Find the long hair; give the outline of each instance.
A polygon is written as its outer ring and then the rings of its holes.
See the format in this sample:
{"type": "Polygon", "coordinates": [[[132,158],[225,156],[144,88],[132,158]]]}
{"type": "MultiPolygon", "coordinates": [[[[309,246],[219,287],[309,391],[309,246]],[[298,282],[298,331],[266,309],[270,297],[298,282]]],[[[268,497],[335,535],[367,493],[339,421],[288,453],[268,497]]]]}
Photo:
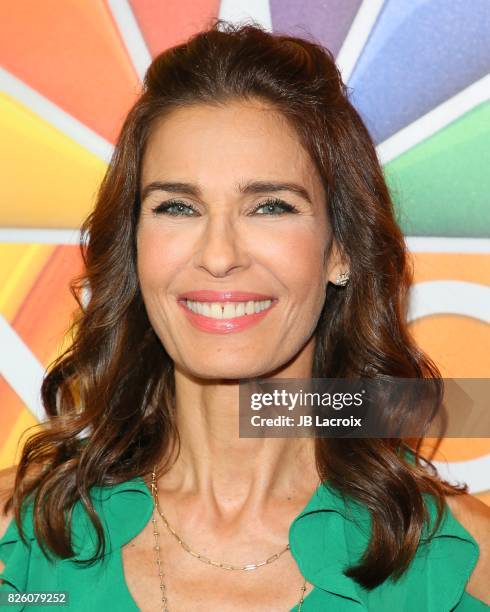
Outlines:
{"type": "MultiPolygon", "coordinates": [[[[23,500],[33,495],[34,532],[44,553],[66,558],[75,556],[64,522],[71,530],[71,508],[80,500],[95,528],[99,540],[95,556],[77,563],[94,563],[105,550],[104,532],[89,495],[90,487],[110,485],[149,473],[158,461],[166,470],[179,439],[175,416],[174,365],[151,325],[143,302],[136,271],[135,237],[140,207],[139,185],[142,155],[154,122],[175,109],[202,103],[220,105],[235,100],[261,100],[286,117],[319,170],[327,195],[325,204],[334,236],[350,263],[350,282],[344,287],[329,285],[315,335],[313,377],[385,376],[431,379],[436,387],[441,384],[438,368],[413,341],[407,326],[407,295],[413,279],[413,270],[372,139],[351,102],[331,52],[316,43],[292,36],[273,34],[254,24],[237,26],[217,19],[205,30],[154,58],[146,74],[142,93],[126,117],[93,210],[82,223],[80,244],[85,272],[73,280],[69,287],[79,306],[70,326],[71,344],[48,368],[40,391],[48,418],[23,446],[13,492],[5,505],[5,511],[12,507],[21,533],[20,510],[23,500]]],[[[431,462],[421,454],[422,439],[342,439],[315,439],[316,464],[320,479],[365,506],[372,517],[372,536],[360,562],[343,572],[365,588],[373,588],[389,577],[401,577],[417,550],[428,515],[422,493],[436,497],[437,517],[432,536],[441,521],[445,496],[468,491],[441,480],[431,462]],[[413,450],[414,461],[408,461],[403,450],[413,450]]]]}

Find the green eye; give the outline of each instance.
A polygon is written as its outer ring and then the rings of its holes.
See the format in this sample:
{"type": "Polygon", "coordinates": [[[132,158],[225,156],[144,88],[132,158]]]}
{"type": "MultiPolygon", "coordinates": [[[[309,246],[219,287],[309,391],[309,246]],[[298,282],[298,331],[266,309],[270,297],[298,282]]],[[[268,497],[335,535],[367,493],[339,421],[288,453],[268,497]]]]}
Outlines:
{"type": "MultiPolygon", "coordinates": [[[[177,217],[194,216],[192,213],[197,213],[195,208],[181,200],[174,199],[160,204],[151,210],[157,215],[160,214],[177,217]]],[[[293,206],[278,198],[271,198],[257,205],[251,212],[254,213],[263,208],[267,211],[264,213],[257,213],[261,215],[272,216],[280,216],[284,213],[290,213],[297,214],[298,210],[293,206]],[[275,209],[278,209],[283,212],[271,212],[275,209]]]]}
{"type": "MultiPolygon", "coordinates": [[[[280,208],[283,212],[296,213],[298,212],[296,208],[280,199],[276,198],[271,198],[256,206],[252,212],[254,213],[258,210],[262,208],[266,208],[270,211],[275,208],[280,208]]],[[[272,216],[281,216],[276,213],[272,213],[272,216]]],[[[265,214],[261,213],[259,214],[265,214]]],[[[270,213],[265,213],[266,214],[270,213]]]]}
{"type": "Polygon", "coordinates": [[[188,214],[182,214],[182,211],[185,210],[196,212],[193,207],[180,200],[172,200],[165,203],[160,204],[151,210],[157,215],[161,213],[167,214],[170,216],[193,216],[188,214]],[[175,213],[167,212],[174,208],[180,212],[175,213]]]}

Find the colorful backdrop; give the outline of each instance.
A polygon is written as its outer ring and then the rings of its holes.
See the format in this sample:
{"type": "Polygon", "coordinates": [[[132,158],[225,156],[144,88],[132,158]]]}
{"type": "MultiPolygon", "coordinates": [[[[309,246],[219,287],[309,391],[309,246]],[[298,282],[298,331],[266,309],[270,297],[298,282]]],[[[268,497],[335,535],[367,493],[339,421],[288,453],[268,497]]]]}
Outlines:
{"type": "MultiPolygon", "coordinates": [[[[416,280],[411,297],[410,321],[417,340],[436,362],[445,377],[490,378],[490,102],[490,3],[484,0],[224,0],[0,0],[0,468],[17,463],[25,429],[44,417],[39,392],[44,369],[66,344],[65,332],[75,305],[67,284],[82,267],[77,245],[79,224],[94,204],[94,194],[106,168],[121,122],[140,90],[142,77],[152,57],[206,26],[213,16],[237,22],[251,17],[271,30],[312,37],[332,50],[356,106],[372,134],[396,204],[398,218],[413,258],[416,280]]],[[[468,482],[471,492],[490,505],[490,438],[445,439],[436,457],[438,471],[455,482],[468,482]]]]}

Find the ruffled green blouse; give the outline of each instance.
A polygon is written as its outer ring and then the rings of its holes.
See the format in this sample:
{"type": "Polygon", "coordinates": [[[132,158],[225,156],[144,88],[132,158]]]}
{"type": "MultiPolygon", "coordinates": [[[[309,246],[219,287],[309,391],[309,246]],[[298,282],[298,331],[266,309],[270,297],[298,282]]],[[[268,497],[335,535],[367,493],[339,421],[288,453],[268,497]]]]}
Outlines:
{"type": "MultiPolygon", "coordinates": [[[[344,501],[333,488],[321,483],[305,507],[290,525],[289,536],[291,551],[303,576],[315,586],[304,599],[303,612],[358,612],[365,610],[380,612],[411,612],[415,609],[425,612],[477,612],[490,610],[490,606],[467,593],[465,587],[479,556],[479,545],[446,506],[443,521],[429,546],[422,542],[407,572],[396,583],[389,579],[373,590],[367,591],[342,573],[342,569],[356,561],[365,548],[369,538],[370,516],[366,509],[352,500],[344,501]]],[[[6,582],[0,585],[0,593],[64,591],[69,593],[69,604],[62,606],[43,605],[43,609],[84,611],[113,610],[133,612],[138,610],[125,581],[122,562],[121,548],[138,534],[150,520],[153,508],[151,492],[141,476],[119,484],[103,487],[92,487],[91,495],[107,537],[107,547],[104,558],[91,567],[76,566],[71,559],[51,561],[44,556],[33,534],[32,502],[24,506],[23,523],[30,545],[24,546],[13,518],[0,542],[0,557],[6,565],[0,577],[6,582]]],[[[86,559],[95,552],[95,531],[79,500],[73,509],[72,540],[77,559],[86,559]]],[[[430,496],[425,496],[432,523],[435,518],[435,503],[430,496]]],[[[7,607],[11,611],[30,609],[30,605],[21,604],[7,607]]],[[[430,526],[426,525],[423,536],[427,535],[430,526]]],[[[289,612],[298,612],[296,606],[289,612]]]]}

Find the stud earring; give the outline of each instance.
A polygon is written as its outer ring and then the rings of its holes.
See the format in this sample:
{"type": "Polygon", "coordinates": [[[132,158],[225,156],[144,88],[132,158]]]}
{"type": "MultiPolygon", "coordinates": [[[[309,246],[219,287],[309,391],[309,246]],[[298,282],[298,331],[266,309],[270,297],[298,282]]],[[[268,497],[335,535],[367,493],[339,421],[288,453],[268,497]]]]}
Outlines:
{"type": "Polygon", "coordinates": [[[336,283],[335,284],[340,286],[344,286],[348,284],[349,278],[349,273],[347,272],[342,272],[337,275],[336,283]]]}

